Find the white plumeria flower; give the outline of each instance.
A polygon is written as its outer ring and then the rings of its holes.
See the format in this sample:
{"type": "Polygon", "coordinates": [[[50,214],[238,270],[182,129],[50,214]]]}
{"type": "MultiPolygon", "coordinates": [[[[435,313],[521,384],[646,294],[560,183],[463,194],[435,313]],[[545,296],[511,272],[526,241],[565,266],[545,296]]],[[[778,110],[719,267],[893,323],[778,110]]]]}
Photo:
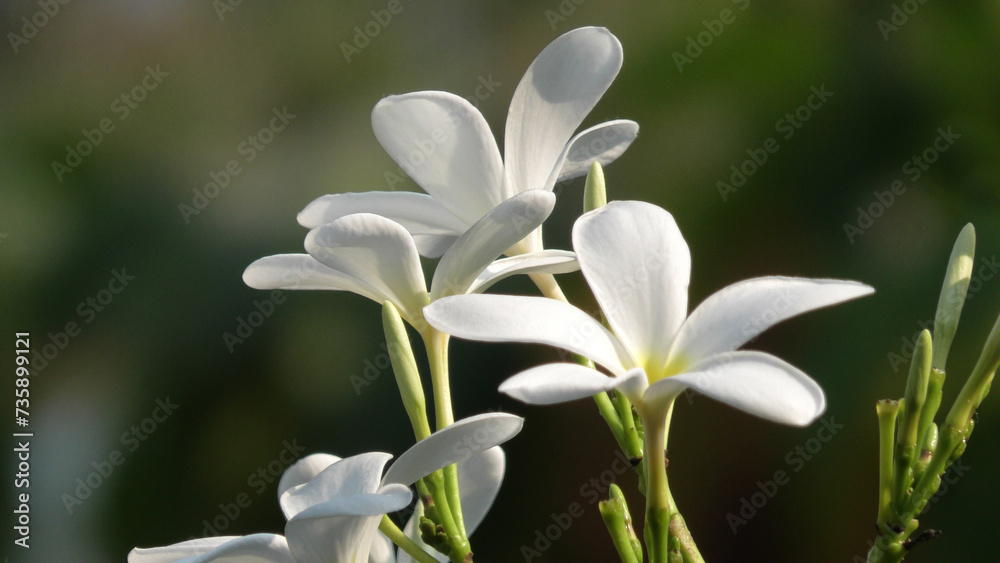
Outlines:
{"type": "Polygon", "coordinates": [[[384,467],[392,455],[373,451],[344,459],[328,454],[313,454],[298,461],[284,473],[278,485],[279,501],[287,520],[285,535],[260,534],[199,539],[159,548],[135,549],[129,554],[128,563],[330,563],[409,563],[413,560],[401,550],[398,560],[389,540],[377,530],[383,515],[405,509],[413,499],[408,487],[421,478],[448,465],[457,464],[462,489],[460,497],[470,535],[483,519],[496,496],[504,473],[504,456],[498,445],[510,439],[520,431],[524,419],[504,413],[487,413],[462,420],[422,440],[408,450],[382,475],[384,467]]]}
{"type": "Polygon", "coordinates": [[[690,388],[736,408],[771,421],[798,426],[808,425],[823,413],[827,402],[820,386],[803,372],[774,356],[758,351],[735,351],[770,326],[796,315],[874,293],[872,287],[853,281],[780,277],[755,278],[736,283],[710,296],[687,316],[687,296],[690,273],[690,252],[671,214],[649,203],[628,201],[611,203],[580,218],[573,228],[573,241],[581,269],[614,332],[578,308],[552,299],[495,295],[450,297],[436,302],[424,310],[427,321],[438,329],[462,338],[485,341],[541,343],[556,346],[589,358],[615,375],[611,378],[577,364],[559,363],[540,366],[511,377],[499,389],[506,394],[531,404],[550,404],[582,398],[617,387],[641,409],[661,413],[683,389],[690,388]]]}
{"type": "Polygon", "coordinates": [[[310,231],[305,240],[306,254],[286,254],[266,257],[253,262],[242,275],[246,284],[257,289],[326,289],[351,291],[380,303],[390,301],[397,307],[402,317],[419,331],[424,332],[423,307],[431,301],[449,295],[482,292],[501,279],[520,273],[564,273],[578,269],[574,254],[568,251],[548,250],[497,260],[502,253],[540,225],[550,214],[555,202],[554,193],[532,189],[502,202],[464,232],[443,256],[437,266],[428,292],[414,238],[402,225],[379,215],[361,213],[344,216],[310,231]]]}
{"type": "MultiPolygon", "coordinates": [[[[605,28],[587,27],[567,32],[548,45],[531,64],[515,90],[506,122],[504,159],[483,115],[464,98],[441,91],[424,91],[384,98],[375,107],[371,116],[375,135],[387,152],[427,194],[407,192],[378,192],[334,194],[317,198],[297,216],[303,226],[313,228],[351,213],[370,212],[394,219],[413,233],[422,256],[439,257],[462,233],[492,209],[518,193],[534,189],[551,191],[557,182],[584,175],[593,161],[606,165],[618,158],[637,136],[638,124],[628,120],[608,121],[572,135],[606,91],[621,68],[623,57],[620,41],[605,28]]],[[[513,255],[542,249],[540,228],[509,252],[513,255]]]]}

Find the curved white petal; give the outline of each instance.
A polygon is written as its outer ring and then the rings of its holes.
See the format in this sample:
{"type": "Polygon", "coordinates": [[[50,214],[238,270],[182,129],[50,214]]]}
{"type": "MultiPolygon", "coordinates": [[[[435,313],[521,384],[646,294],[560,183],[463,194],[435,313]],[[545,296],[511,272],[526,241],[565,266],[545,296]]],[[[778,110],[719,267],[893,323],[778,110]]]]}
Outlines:
{"type": "Polygon", "coordinates": [[[702,302],[683,323],[672,346],[671,362],[694,363],[713,355],[734,350],[754,339],[766,329],[784,320],[806,312],[872,294],[874,289],[864,284],[852,281],[782,277],[763,277],[738,282],[715,293],[702,302]]]}
{"type": "Polygon", "coordinates": [[[291,518],[286,525],[285,532],[289,547],[297,563],[328,563],[332,561],[351,563],[368,563],[371,550],[378,533],[378,528],[382,515],[404,509],[412,499],[412,494],[407,487],[400,485],[390,485],[380,488],[377,494],[358,494],[336,497],[309,507],[291,518]]]}
{"type": "Polygon", "coordinates": [[[573,272],[580,269],[574,252],[561,250],[543,250],[535,252],[497,260],[492,263],[481,273],[477,277],[468,290],[468,293],[482,293],[494,284],[513,275],[532,273],[539,273],[560,274],[573,272]]]}
{"type": "Polygon", "coordinates": [[[460,338],[490,342],[517,342],[545,344],[564,349],[589,358],[618,375],[622,375],[633,363],[628,353],[614,336],[599,322],[576,307],[553,299],[538,297],[495,295],[467,295],[448,297],[435,301],[423,310],[424,317],[435,328],[460,338]]]}
{"type": "Polygon", "coordinates": [[[555,196],[550,191],[532,190],[517,195],[503,202],[493,209],[466,231],[444,255],[438,264],[431,285],[431,301],[444,296],[465,294],[483,271],[504,252],[538,227],[550,214],[555,204],[555,196]]]}
{"type": "Polygon", "coordinates": [[[340,290],[355,293],[381,303],[388,298],[382,291],[365,282],[345,273],[333,269],[323,264],[308,254],[279,254],[258,259],[248,266],[243,275],[244,283],[255,289],[318,290],[340,290]]]}
{"type": "Polygon", "coordinates": [[[378,102],[372,112],[372,124],[376,137],[388,153],[418,185],[422,187],[454,215],[470,225],[506,198],[502,196],[503,164],[493,135],[481,113],[465,99],[446,92],[426,91],[387,97],[378,102]]]}
{"type": "Polygon", "coordinates": [[[289,521],[297,514],[311,507],[338,497],[367,494],[375,494],[379,486],[384,466],[392,456],[386,453],[370,452],[343,459],[330,465],[306,483],[291,488],[281,495],[279,502],[286,517],[289,521]]]}
{"type": "Polygon", "coordinates": [[[806,426],[822,415],[826,407],[826,400],[822,388],[806,374],[780,359],[766,353],[750,351],[737,351],[717,355],[691,366],[691,371],[664,379],[651,385],[648,394],[659,386],[680,384],[685,385],[705,395],[743,411],[771,421],[794,426],[806,426]]]}
{"type": "Polygon", "coordinates": [[[589,128],[574,136],[567,144],[546,184],[546,189],[551,189],[557,183],[587,174],[591,165],[595,161],[605,166],[617,159],[628,148],[638,135],[639,126],[636,122],[629,120],[613,120],[589,128]]]}
{"type": "Polygon", "coordinates": [[[562,363],[551,363],[532,368],[509,378],[500,385],[499,391],[523,402],[538,405],[547,405],[571,401],[592,396],[598,393],[607,391],[628,383],[633,377],[645,376],[641,369],[632,370],[624,377],[609,377],[596,370],[576,364],[562,363]]]}
{"type": "Polygon", "coordinates": [[[279,481],[277,489],[279,502],[282,495],[286,492],[294,488],[307,483],[328,467],[342,459],[337,456],[323,453],[319,453],[309,455],[298,460],[283,473],[279,481]]]}
{"type": "Polygon", "coordinates": [[[559,37],[546,47],[531,64],[515,90],[510,107],[505,130],[505,152],[508,196],[523,190],[544,188],[562,152],[573,134],[613,81],[622,64],[623,55],[620,43],[606,28],[584,27],[569,32],[559,37]]]}
{"type": "Polygon", "coordinates": [[[460,462],[477,453],[506,442],[519,432],[523,424],[523,418],[504,413],[486,413],[464,419],[434,433],[416,444],[400,456],[384,475],[383,483],[399,483],[407,486],[437,470],[452,464],[460,462]]]}
{"type": "Polygon", "coordinates": [[[665,362],[671,343],[687,312],[687,296],[690,273],[690,252],[672,216],[661,208],[644,202],[618,201],[579,217],[573,228],[573,241],[581,269],[614,332],[640,365],[657,371],[665,362]]]}
{"type": "Polygon", "coordinates": [[[401,225],[383,217],[371,214],[354,214],[340,218],[310,231],[305,240],[305,248],[310,255],[327,266],[358,279],[377,289],[400,307],[402,313],[412,321],[420,318],[420,310],[427,302],[427,293],[419,256],[411,236],[401,225]]]}
{"type": "Polygon", "coordinates": [[[372,192],[330,194],[322,196],[311,202],[298,214],[297,219],[302,226],[312,229],[347,215],[358,213],[370,213],[382,216],[397,222],[413,235],[422,256],[439,257],[437,241],[458,236],[468,228],[468,224],[454,216],[438,201],[428,194],[411,192],[402,192],[370,191],[372,192]]]}
{"type": "Polygon", "coordinates": [[[128,554],[128,563],[296,563],[283,536],[271,534],[254,534],[242,537],[234,536],[213,537],[187,541],[168,546],[148,549],[137,548],[128,554]]]}

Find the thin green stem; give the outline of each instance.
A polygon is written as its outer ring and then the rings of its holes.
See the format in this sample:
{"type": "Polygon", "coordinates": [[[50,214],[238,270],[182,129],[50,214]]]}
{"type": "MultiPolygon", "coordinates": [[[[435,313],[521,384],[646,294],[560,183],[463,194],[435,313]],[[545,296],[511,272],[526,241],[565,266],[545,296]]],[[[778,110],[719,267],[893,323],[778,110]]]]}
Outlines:
{"type": "Polygon", "coordinates": [[[644,443],[646,471],[646,504],[644,536],[651,563],[669,563],[669,526],[672,510],[671,497],[667,483],[665,449],[667,431],[665,413],[660,416],[655,413],[643,413],[644,443]]]}
{"type": "MultiPolygon", "coordinates": [[[[427,349],[434,395],[436,428],[440,430],[452,424],[454,420],[451,398],[448,364],[448,349],[449,335],[432,329],[425,343],[427,349]]],[[[468,538],[464,524],[458,480],[457,469],[456,465],[450,465],[443,470],[445,488],[451,512],[457,527],[456,531],[466,543],[468,538]]]]}
{"type": "Polygon", "coordinates": [[[408,554],[416,561],[420,563],[438,563],[436,559],[424,550],[415,542],[403,533],[396,524],[391,521],[388,516],[383,516],[379,526],[379,529],[384,535],[408,554]]]}

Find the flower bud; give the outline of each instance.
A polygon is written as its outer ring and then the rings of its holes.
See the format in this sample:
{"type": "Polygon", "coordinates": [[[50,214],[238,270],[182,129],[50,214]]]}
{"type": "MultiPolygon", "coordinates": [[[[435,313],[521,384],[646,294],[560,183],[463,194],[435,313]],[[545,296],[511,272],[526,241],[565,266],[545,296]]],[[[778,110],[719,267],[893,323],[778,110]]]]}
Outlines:
{"type": "Polygon", "coordinates": [[[950,257],[940,295],[934,323],[934,350],[933,368],[944,371],[948,353],[954,337],[965,301],[972,273],[975,248],[975,231],[971,223],[964,227],[957,238],[950,257]]]}
{"type": "Polygon", "coordinates": [[[606,188],[603,170],[600,164],[595,161],[591,166],[586,179],[584,194],[584,213],[589,212],[604,206],[607,204],[606,188]]]}

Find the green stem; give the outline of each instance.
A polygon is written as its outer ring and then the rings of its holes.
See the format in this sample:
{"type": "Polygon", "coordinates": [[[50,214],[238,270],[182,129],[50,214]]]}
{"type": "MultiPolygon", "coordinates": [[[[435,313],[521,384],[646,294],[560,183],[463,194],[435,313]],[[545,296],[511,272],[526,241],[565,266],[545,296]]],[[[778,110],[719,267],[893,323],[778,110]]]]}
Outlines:
{"type": "Polygon", "coordinates": [[[894,435],[896,419],[899,409],[899,402],[890,400],[884,400],[877,403],[876,408],[879,421],[879,495],[878,524],[883,525],[894,521],[896,514],[893,504],[894,462],[894,435]]]}
{"type": "Polygon", "coordinates": [[[643,413],[645,462],[646,468],[646,504],[644,536],[651,563],[669,563],[669,526],[672,513],[671,497],[667,482],[665,453],[667,432],[666,423],[666,412],[643,413]]]}
{"type": "MultiPolygon", "coordinates": [[[[432,329],[425,341],[431,374],[432,385],[434,397],[436,429],[440,430],[454,423],[454,417],[451,399],[448,363],[448,349],[449,335],[432,329]]],[[[444,487],[450,513],[456,526],[455,531],[464,544],[468,546],[468,536],[464,524],[458,480],[457,468],[454,464],[443,468],[444,487]]]]}
{"type": "Polygon", "coordinates": [[[439,563],[436,559],[424,550],[415,542],[403,533],[396,524],[391,521],[388,516],[383,516],[379,526],[379,529],[384,535],[408,554],[416,561],[420,563],[439,563]]]}

